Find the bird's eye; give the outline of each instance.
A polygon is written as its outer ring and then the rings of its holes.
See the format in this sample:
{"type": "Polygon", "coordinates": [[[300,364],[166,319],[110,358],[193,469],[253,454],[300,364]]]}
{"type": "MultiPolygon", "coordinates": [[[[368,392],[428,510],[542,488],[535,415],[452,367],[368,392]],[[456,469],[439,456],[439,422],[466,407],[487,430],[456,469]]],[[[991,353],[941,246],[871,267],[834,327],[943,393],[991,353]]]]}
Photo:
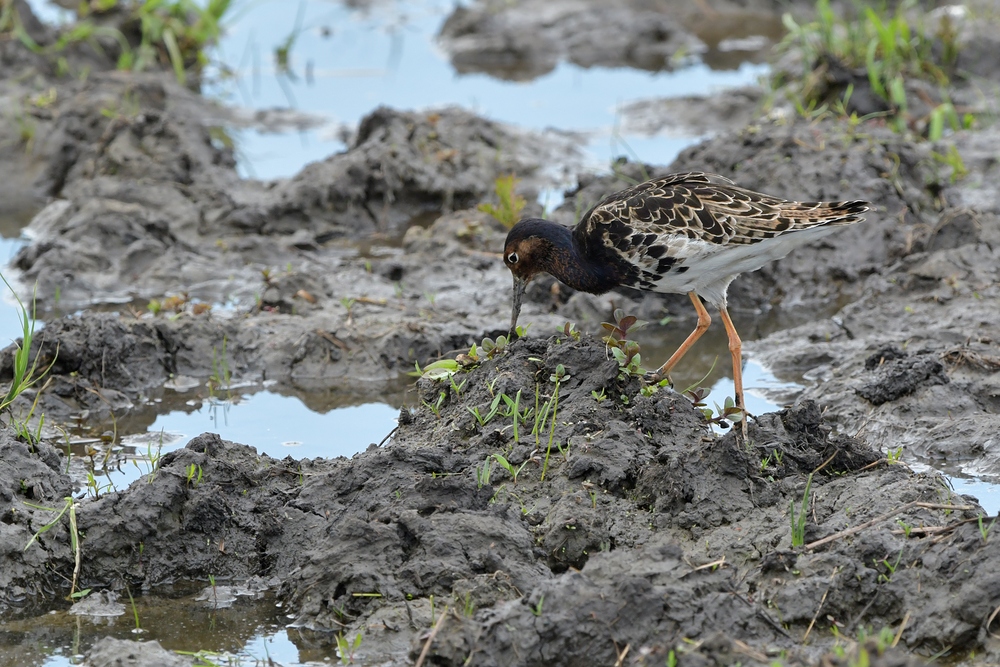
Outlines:
{"type": "Polygon", "coordinates": [[[515,252],[511,252],[507,257],[507,261],[511,264],[515,264],[518,262],[519,258],[517,253],[515,252]]]}

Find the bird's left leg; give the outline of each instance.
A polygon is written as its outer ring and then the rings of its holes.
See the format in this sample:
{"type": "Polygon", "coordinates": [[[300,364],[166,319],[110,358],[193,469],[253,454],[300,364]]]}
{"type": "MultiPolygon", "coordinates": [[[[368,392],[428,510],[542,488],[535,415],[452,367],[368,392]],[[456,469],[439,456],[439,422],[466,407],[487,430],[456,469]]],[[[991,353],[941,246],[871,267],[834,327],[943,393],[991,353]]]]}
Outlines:
{"type": "Polygon", "coordinates": [[[729,315],[726,306],[722,305],[720,309],[720,314],[727,332],[729,340],[729,349],[732,357],[735,398],[735,404],[741,411],[741,427],[744,441],[747,437],[747,421],[742,378],[741,340],[729,315]]]}

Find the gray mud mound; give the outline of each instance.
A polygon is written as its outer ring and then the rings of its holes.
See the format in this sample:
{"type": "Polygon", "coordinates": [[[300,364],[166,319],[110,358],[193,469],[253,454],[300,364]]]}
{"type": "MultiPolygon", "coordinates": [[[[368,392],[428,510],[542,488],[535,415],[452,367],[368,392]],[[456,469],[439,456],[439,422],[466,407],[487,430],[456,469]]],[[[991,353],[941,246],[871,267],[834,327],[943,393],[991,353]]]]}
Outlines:
{"type": "Polygon", "coordinates": [[[161,647],[157,641],[137,642],[116,639],[108,637],[96,643],[91,650],[87,652],[84,663],[88,667],[186,667],[192,664],[192,660],[173,653],[161,647]]]}
{"type": "Polygon", "coordinates": [[[780,15],[770,3],[721,2],[670,5],[639,0],[611,3],[589,0],[521,0],[514,2],[482,0],[456,8],[443,25],[437,38],[459,73],[484,72],[508,80],[531,80],[552,71],[563,60],[582,67],[627,67],[658,72],[689,63],[695,54],[709,66],[721,69],[735,68],[747,60],[761,62],[782,33],[780,15]]]}
{"type": "Polygon", "coordinates": [[[895,261],[860,282],[860,298],[842,309],[834,319],[821,319],[749,344],[753,356],[781,376],[807,385],[803,396],[820,399],[828,408],[827,416],[847,432],[862,432],[871,443],[923,461],[935,460],[951,471],[996,479],[1000,472],[1000,340],[997,335],[1000,330],[1000,215],[996,153],[1000,146],[1000,133],[993,129],[956,136],[956,142],[969,170],[968,176],[945,184],[938,199],[946,205],[922,211],[923,225],[904,226],[895,232],[906,243],[894,253],[895,261]]]}
{"type": "MultiPolygon", "coordinates": [[[[345,257],[358,254],[347,242],[368,241],[397,242],[411,225],[427,225],[443,213],[475,205],[491,197],[497,176],[513,173],[522,178],[527,195],[566,176],[558,168],[578,161],[575,138],[550,131],[542,135],[504,126],[455,107],[418,113],[379,108],[363,119],[348,150],[308,166],[291,180],[265,183],[238,179],[232,152],[217,137],[226,114],[160,74],[129,75],[106,73],[56,86],[52,104],[34,110],[35,137],[27,157],[45,167],[40,172],[25,164],[25,151],[18,136],[0,134],[0,145],[20,174],[11,187],[12,197],[58,197],[39,213],[25,232],[32,240],[13,261],[25,284],[37,282],[40,306],[48,310],[56,299],[68,311],[96,303],[143,301],[181,293],[207,303],[252,305],[260,298],[261,271],[305,264],[314,275],[334,273],[345,257]]],[[[40,93],[24,85],[3,81],[13,98],[40,93]]],[[[15,103],[0,96],[0,109],[16,115],[15,103]]]]}
{"type": "MultiPolygon", "coordinates": [[[[996,551],[975,524],[979,506],[950,492],[941,478],[889,464],[862,441],[832,431],[813,402],[760,418],[750,426],[750,444],[714,435],[687,400],[667,390],[643,397],[638,379],[626,377],[597,341],[527,339],[516,341],[508,351],[450,379],[418,382],[423,409],[405,414],[393,439],[348,459],[279,461],[207,434],[162,458],[155,470],[123,491],[79,503],[76,512],[81,537],[80,587],[145,589],[185,579],[276,580],[283,605],[321,641],[345,626],[364,633],[365,658],[406,662],[423,649],[430,626],[440,621],[427,664],[459,664],[474,654],[477,664],[614,664],[625,648],[662,663],[669,651],[689,651],[690,664],[726,664],[737,655],[747,664],[768,664],[777,650],[798,661],[812,661],[830,640],[830,623],[852,637],[863,627],[893,627],[909,649],[932,653],[948,645],[960,653],[986,646],[986,621],[1000,592],[996,551]],[[789,506],[801,515],[805,494],[804,547],[792,547],[789,506]],[[815,618],[825,619],[811,630],[813,648],[799,643],[815,618]],[[521,415],[515,440],[513,409],[502,396],[512,399],[521,415]],[[683,637],[702,643],[685,650],[683,637]]],[[[9,534],[1,571],[11,578],[4,591],[21,591],[13,603],[64,595],[74,566],[65,518],[24,551],[29,536],[53,513],[25,509],[24,500],[57,507],[69,484],[50,448],[33,453],[7,437],[3,471],[8,499],[2,526],[9,534]]]]}

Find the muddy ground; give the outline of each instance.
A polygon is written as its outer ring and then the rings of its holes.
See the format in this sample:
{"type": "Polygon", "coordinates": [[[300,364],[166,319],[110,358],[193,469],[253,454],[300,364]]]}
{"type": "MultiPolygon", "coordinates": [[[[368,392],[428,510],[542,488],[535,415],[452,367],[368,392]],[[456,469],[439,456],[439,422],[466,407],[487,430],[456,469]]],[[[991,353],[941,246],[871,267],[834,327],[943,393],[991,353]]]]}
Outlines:
{"type": "MultiPolygon", "coordinates": [[[[362,664],[431,664],[521,665],[664,664],[672,650],[683,665],[853,664],[865,633],[889,627],[888,635],[864,645],[873,665],[919,664],[936,654],[983,664],[995,663],[1000,555],[976,520],[983,512],[972,498],[955,495],[937,473],[917,474],[894,459],[945,460],[967,473],[999,475],[1000,267],[1000,134],[985,122],[938,143],[910,141],[875,120],[856,127],[832,118],[805,120],[778,107],[687,150],[673,165],[616,164],[611,176],[582,176],[552,217],[569,225],[580,210],[639,177],[687,169],[713,170],[748,187],[802,200],[860,198],[875,204],[868,220],[734,282],[732,308],[750,321],[780,309],[783,330],[747,344],[748,354],[806,387],[792,407],[751,421],[749,443],[714,433],[688,400],[667,389],[643,396],[640,379],[623,375],[593,334],[615,306],[686,329],[692,324],[685,299],[618,292],[595,298],[540,279],[531,288],[521,321],[534,323],[527,337],[449,380],[418,382],[419,408],[404,411],[394,437],[349,459],[276,460],[208,433],[162,458],[156,471],[125,490],[91,501],[67,475],[63,453],[44,441],[31,446],[0,430],[0,613],[11,619],[63,604],[76,566],[66,519],[23,548],[53,514],[32,505],[58,506],[75,491],[80,542],[79,589],[148,591],[189,579],[269,589],[313,642],[333,646],[336,632],[363,633],[362,664]],[[479,423],[500,393],[531,407],[554,399],[559,364],[557,416],[532,436],[533,416],[515,428],[511,414],[479,423]],[[793,548],[791,508],[799,515],[805,497],[804,547],[793,548]],[[955,144],[969,173],[962,177],[940,160],[955,144]],[[549,334],[569,319],[584,331],[580,339],[549,334]]],[[[514,171],[528,193],[565,176],[548,165],[574,164],[573,137],[530,135],[454,108],[423,113],[379,108],[363,121],[345,150],[282,182],[241,181],[220,127],[230,116],[160,74],[124,75],[94,53],[80,53],[95,70],[84,80],[57,78],[47,60],[0,40],[0,101],[6,114],[27,114],[37,129],[29,152],[17,125],[0,124],[5,210],[42,208],[27,229],[32,241],[13,262],[20,285],[38,284],[39,308],[50,318],[34,351],[54,367],[36,408],[56,424],[129,412],[171,380],[207,377],[224,343],[236,379],[275,382],[290,391],[344,387],[374,396],[405,370],[507,330],[510,279],[497,254],[506,231],[474,205],[490,197],[496,175],[514,171]]],[[[107,640],[92,648],[89,663],[104,666],[133,654],[148,664],[167,664],[157,645],[107,640]]],[[[989,110],[997,106],[988,78],[974,81],[989,110]]],[[[38,41],[54,38],[47,27],[24,21],[38,41]]],[[[0,373],[10,378],[10,347],[0,360],[0,373]]],[[[28,393],[14,407],[23,415],[36,397],[28,393]]]]}

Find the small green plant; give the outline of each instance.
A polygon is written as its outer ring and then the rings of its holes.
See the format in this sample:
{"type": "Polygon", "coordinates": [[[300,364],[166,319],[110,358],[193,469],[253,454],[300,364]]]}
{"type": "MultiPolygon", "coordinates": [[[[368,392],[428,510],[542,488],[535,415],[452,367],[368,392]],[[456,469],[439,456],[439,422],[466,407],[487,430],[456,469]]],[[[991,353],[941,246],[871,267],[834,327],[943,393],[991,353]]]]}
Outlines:
{"type": "Polygon", "coordinates": [[[531,609],[534,616],[539,617],[542,615],[543,606],[545,594],[541,594],[537,603],[531,606],[531,609]]]}
{"type": "Polygon", "coordinates": [[[795,500],[790,501],[791,540],[793,549],[801,547],[805,544],[805,527],[813,476],[811,472],[807,478],[805,489],[801,502],[801,506],[800,511],[796,515],[795,500]]]}
{"type": "Polygon", "coordinates": [[[427,408],[434,414],[436,418],[440,419],[440,409],[444,403],[447,395],[445,391],[440,391],[437,401],[433,404],[428,401],[422,401],[423,405],[427,408]]]}
{"type": "Polygon", "coordinates": [[[906,538],[909,538],[912,530],[912,526],[903,520],[898,518],[897,525],[899,525],[903,531],[906,538]]]}
{"type": "Polygon", "coordinates": [[[451,389],[455,394],[457,396],[461,397],[465,386],[468,381],[468,377],[460,383],[455,382],[455,374],[448,375],[449,384],[451,389]]]}
{"type": "Polygon", "coordinates": [[[629,375],[644,375],[645,371],[641,366],[640,346],[636,341],[627,339],[629,334],[649,324],[631,315],[626,315],[622,309],[616,309],[613,314],[614,322],[602,322],[602,327],[609,333],[602,338],[611,354],[619,364],[620,372],[619,379],[629,375]]]}
{"type": "Polygon", "coordinates": [[[475,468],[475,473],[477,485],[477,488],[481,489],[485,486],[489,486],[493,467],[493,460],[491,457],[487,456],[483,464],[475,468]]]}
{"type": "Polygon", "coordinates": [[[879,582],[889,583],[889,582],[897,569],[902,558],[903,550],[901,549],[894,562],[890,563],[887,558],[882,559],[881,563],[875,561],[876,567],[880,564],[886,568],[886,572],[880,573],[878,577],[879,582]]]}
{"type": "Polygon", "coordinates": [[[343,297],[340,301],[341,305],[346,309],[347,315],[346,321],[348,325],[352,323],[352,309],[356,302],[356,299],[347,297],[343,297]]]}
{"type": "Polygon", "coordinates": [[[182,84],[186,82],[188,70],[198,72],[208,61],[204,48],[218,41],[221,34],[221,21],[231,5],[231,0],[209,0],[205,3],[194,0],[101,0],[97,2],[85,2],[78,5],[78,20],[62,32],[54,43],[44,47],[35,42],[24,28],[11,2],[0,3],[0,34],[10,32],[30,51],[53,58],[60,72],[69,74],[69,63],[63,55],[72,44],[87,43],[100,53],[105,52],[102,40],[115,42],[118,50],[117,68],[123,70],[143,71],[155,66],[172,68],[178,81],[182,84]],[[132,44],[121,31],[92,19],[90,14],[98,14],[121,8],[126,14],[125,24],[138,25],[140,33],[139,45],[132,44]]]}
{"type": "MultiPolygon", "coordinates": [[[[782,19],[788,32],[779,49],[797,48],[801,53],[805,70],[794,100],[799,113],[809,118],[824,114],[831,108],[841,116],[846,115],[850,93],[836,100],[839,88],[830,85],[829,68],[836,67],[865,70],[871,91],[884,102],[888,111],[867,116],[884,115],[895,130],[905,132],[909,118],[906,81],[919,79],[938,85],[947,101],[944,90],[949,82],[948,72],[953,70],[958,54],[957,32],[948,17],[942,17],[937,32],[932,34],[918,21],[911,25],[908,2],[899,3],[894,13],[884,16],[871,7],[863,7],[855,19],[846,19],[832,8],[829,0],[817,0],[815,21],[799,25],[788,13],[782,19]]],[[[945,121],[957,130],[961,123],[946,101],[931,113],[928,124],[928,136],[941,136],[945,121]]]]}
{"type": "Polygon", "coordinates": [[[949,144],[945,153],[932,152],[931,157],[936,161],[950,168],[949,182],[953,183],[965,177],[969,172],[958,150],[954,144],[949,144]]]}
{"type": "Polygon", "coordinates": [[[984,524],[983,519],[983,515],[980,514],[977,519],[978,523],[978,527],[984,543],[988,540],[988,536],[990,531],[996,522],[999,517],[995,517],[991,523],[988,526],[984,524]]]}
{"type": "Polygon", "coordinates": [[[208,578],[213,594],[213,601],[215,606],[218,607],[218,603],[217,588],[215,578],[213,574],[209,574],[208,578]]]}
{"type": "Polygon", "coordinates": [[[467,591],[465,597],[463,609],[463,613],[466,618],[471,618],[474,616],[476,609],[475,604],[472,600],[471,591],[467,591]]]}
{"type": "Polygon", "coordinates": [[[139,464],[139,457],[131,459],[133,464],[141,474],[147,475],[147,483],[152,484],[159,469],[159,464],[162,450],[164,433],[161,428],[157,450],[153,451],[151,442],[147,442],[147,450],[146,455],[143,459],[145,463],[145,471],[139,464]]]}
{"type": "Polygon", "coordinates": [[[886,459],[888,463],[892,464],[899,463],[901,460],[903,451],[903,447],[901,446],[894,449],[887,450],[886,459]]]}
{"type": "Polygon", "coordinates": [[[504,394],[497,394],[490,405],[489,410],[485,415],[481,414],[478,407],[472,408],[467,408],[472,415],[474,416],[480,427],[484,427],[495,417],[499,410],[501,400],[504,396],[504,394]]]}
{"type": "Polygon", "coordinates": [[[599,392],[596,390],[592,390],[591,394],[594,399],[599,403],[600,403],[607,399],[607,397],[605,393],[605,389],[602,387],[599,392]]]}
{"type": "Polygon", "coordinates": [[[126,583],[126,591],[130,601],[130,605],[133,613],[134,627],[131,632],[135,634],[142,634],[144,631],[141,627],[140,619],[135,602],[130,590],[130,588],[126,583]]]}
{"type": "Polygon", "coordinates": [[[217,354],[217,349],[213,346],[213,355],[212,364],[213,372],[209,379],[209,387],[211,393],[216,389],[223,388],[229,390],[231,382],[231,375],[228,362],[227,347],[227,336],[223,336],[221,355],[217,354]]]}
{"type": "Polygon", "coordinates": [[[71,547],[75,557],[75,565],[71,582],[71,588],[68,599],[74,599],[81,565],[81,550],[76,513],[77,504],[72,496],[66,496],[62,508],[54,508],[42,506],[23,501],[25,505],[45,511],[58,512],[54,519],[37,530],[24,548],[24,552],[43,534],[59,523],[63,516],[68,514],[69,520],[69,532],[71,547]]]}
{"type": "Polygon", "coordinates": [[[716,403],[714,410],[706,404],[704,400],[709,391],[702,387],[686,390],[683,395],[692,401],[693,406],[701,412],[709,424],[715,424],[723,428],[728,428],[733,424],[742,420],[743,412],[735,403],[733,397],[726,397],[723,407],[716,403]]]}
{"type": "Polygon", "coordinates": [[[494,340],[488,337],[483,339],[480,346],[483,352],[489,360],[495,356],[505,351],[509,342],[506,336],[500,335],[494,340]]]}
{"type": "Polygon", "coordinates": [[[30,361],[30,353],[35,334],[36,299],[33,293],[32,300],[32,309],[30,314],[4,276],[0,273],[0,278],[14,296],[17,303],[17,315],[22,335],[20,343],[14,342],[16,349],[13,360],[11,384],[6,394],[0,400],[0,413],[9,408],[16,398],[43,378],[55,364],[58,353],[58,348],[54,357],[45,369],[39,372],[38,364],[40,355],[36,354],[34,360],[30,361]]]}
{"type": "Polygon", "coordinates": [[[520,219],[520,215],[527,202],[523,197],[515,193],[516,184],[520,181],[512,174],[496,178],[494,185],[495,192],[499,205],[495,205],[491,203],[482,203],[477,207],[479,211],[489,214],[507,228],[513,227],[520,219]]]}
{"type": "Polygon", "coordinates": [[[557,333],[575,341],[580,341],[582,333],[577,329],[575,324],[571,322],[566,322],[563,326],[556,329],[557,333]]]}
{"type": "Polygon", "coordinates": [[[362,642],[362,635],[360,632],[355,635],[353,641],[349,642],[342,632],[336,636],[337,646],[337,652],[340,658],[341,664],[348,665],[354,663],[354,656],[357,650],[360,646],[362,642]]]}
{"type": "Polygon", "coordinates": [[[450,377],[460,370],[460,365],[458,361],[453,359],[441,359],[421,368],[419,363],[415,363],[415,370],[408,373],[410,376],[427,378],[433,380],[438,380],[450,377]]]}
{"type": "Polygon", "coordinates": [[[558,408],[559,391],[561,382],[570,378],[562,364],[558,364],[554,372],[549,379],[555,385],[550,402],[552,406],[551,411],[551,418],[548,441],[540,481],[544,481],[553,444],[558,408]]]}
{"type": "Polygon", "coordinates": [[[527,408],[523,414],[520,410],[520,404],[522,392],[519,388],[513,400],[504,394],[500,394],[505,402],[507,409],[505,416],[510,416],[513,420],[513,437],[515,443],[519,443],[519,423],[526,422],[529,416],[527,408]]]}
{"type": "Polygon", "coordinates": [[[202,479],[202,467],[198,464],[192,463],[187,466],[186,473],[186,485],[197,487],[200,483],[202,479]]]}
{"type": "Polygon", "coordinates": [[[519,475],[528,462],[526,459],[520,466],[516,467],[509,462],[503,455],[497,453],[492,456],[500,466],[505,470],[506,470],[511,477],[514,484],[516,484],[519,475]]]}

